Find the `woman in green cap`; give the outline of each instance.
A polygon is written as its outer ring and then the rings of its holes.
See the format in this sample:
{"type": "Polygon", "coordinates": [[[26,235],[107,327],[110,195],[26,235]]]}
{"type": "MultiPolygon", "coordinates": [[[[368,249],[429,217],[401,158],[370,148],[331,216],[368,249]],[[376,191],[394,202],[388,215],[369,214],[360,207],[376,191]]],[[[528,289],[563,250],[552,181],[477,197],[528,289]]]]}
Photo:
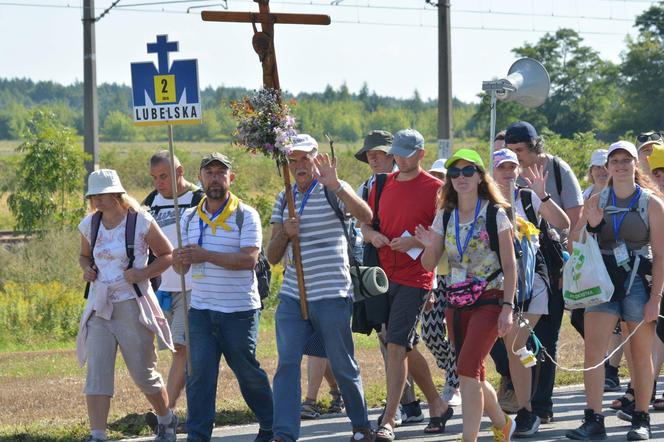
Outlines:
{"type": "Polygon", "coordinates": [[[458,356],[457,364],[462,400],[463,424],[463,441],[473,441],[477,439],[483,411],[489,416],[493,424],[492,429],[495,441],[509,441],[515,429],[515,422],[500,409],[494,389],[486,379],[484,361],[498,337],[506,334],[512,328],[512,314],[516,284],[516,267],[511,225],[504,209],[508,206],[490,176],[486,174],[483,162],[476,150],[460,149],[446,163],[448,180],[442,189],[436,218],[430,228],[419,226],[416,230],[417,237],[425,246],[421,261],[425,269],[433,269],[446,249],[451,273],[446,278],[446,294],[448,306],[446,314],[450,337],[458,356]]]}

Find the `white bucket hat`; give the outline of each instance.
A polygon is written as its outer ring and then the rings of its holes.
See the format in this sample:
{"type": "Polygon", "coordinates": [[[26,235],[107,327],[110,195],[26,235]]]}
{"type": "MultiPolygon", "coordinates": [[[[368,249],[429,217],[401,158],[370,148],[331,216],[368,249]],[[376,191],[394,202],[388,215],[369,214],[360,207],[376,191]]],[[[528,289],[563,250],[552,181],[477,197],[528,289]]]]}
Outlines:
{"type": "Polygon", "coordinates": [[[88,190],[85,194],[86,198],[93,195],[126,193],[120,181],[120,179],[116,171],[111,169],[100,169],[91,173],[88,178],[88,190]]]}

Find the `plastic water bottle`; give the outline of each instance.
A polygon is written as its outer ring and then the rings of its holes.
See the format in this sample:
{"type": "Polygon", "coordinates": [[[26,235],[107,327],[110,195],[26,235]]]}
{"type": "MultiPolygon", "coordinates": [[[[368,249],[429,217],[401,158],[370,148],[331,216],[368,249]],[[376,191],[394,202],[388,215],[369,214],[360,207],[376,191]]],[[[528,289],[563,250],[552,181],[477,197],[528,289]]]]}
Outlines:
{"type": "Polygon", "coordinates": [[[516,354],[519,358],[524,367],[528,368],[532,367],[536,365],[537,360],[533,352],[524,346],[517,351],[516,354]]]}

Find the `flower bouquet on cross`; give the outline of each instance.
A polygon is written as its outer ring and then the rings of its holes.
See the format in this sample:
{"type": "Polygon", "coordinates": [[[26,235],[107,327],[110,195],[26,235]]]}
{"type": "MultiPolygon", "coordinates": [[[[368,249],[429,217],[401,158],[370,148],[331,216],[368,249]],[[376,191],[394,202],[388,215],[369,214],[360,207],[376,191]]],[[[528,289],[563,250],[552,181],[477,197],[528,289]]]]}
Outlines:
{"type": "MultiPolygon", "coordinates": [[[[294,139],[297,134],[295,127],[295,120],[291,114],[291,108],[281,100],[281,94],[279,90],[265,88],[255,92],[250,96],[231,103],[232,114],[237,120],[234,143],[245,148],[249,153],[256,154],[261,153],[275,160],[283,178],[287,203],[289,218],[295,218],[295,207],[288,166],[288,159],[294,139]]],[[[298,283],[301,312],[303,319],[308,319],[308,311],[299,239],[297,236],[291,239],[293,258],[298,283]]]]}
{"type": "Polygon", "coordinates": [[[291,113],[290,107],[281,101],[280,91],[273,89],[261,89],[250,96],[246,96],[239,100],[231,102],[232,115],[237,119],[237,127],[233,134],[235,138],[234,143],[243,147],[248,151],[254,154],[261,153],[276,160],[278,165],[286,164],[294,138],[297,134],[295,127],[295,120],[291,113]]]}

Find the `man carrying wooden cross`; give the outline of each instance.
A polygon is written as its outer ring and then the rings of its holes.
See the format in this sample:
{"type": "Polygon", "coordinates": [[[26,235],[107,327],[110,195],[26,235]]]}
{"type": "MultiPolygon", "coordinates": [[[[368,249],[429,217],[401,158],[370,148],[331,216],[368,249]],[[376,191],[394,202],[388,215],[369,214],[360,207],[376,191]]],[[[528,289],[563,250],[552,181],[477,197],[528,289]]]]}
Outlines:
{"type": "Polygon", "coordinates": [[[371,211],[366,203],[354,193],[350,186],[337,178],[336,160],[324,155],[317,156],[317,142],[309,135],[302,134],[295,137],[288,166],[296,184],[293,193],[297,215],[289,218],[283,190],[278,196],[271,217],[273,228],[267,255],[269,262],[276,265],[287,254],[288,260],[275,318],[279,364],[273,381],[274,397],[273,442],[291,442],[299,439],[301,396],[301,363],[305,344],[314,333],[320,334],[333,373],[338,383],[353,429],[352,441],[372,442],[374,438],[368,419],[359,368],[355,359],[350,320],[352,309],[352,286],[349,269],[348,246],[341,222],[332,205],[343,213],[349,213],[365,224],[371,221],[371,211]],[[300,311],[297,281],[290,248],[293,239],[299,237],[300,241],[309,313],[309,319],[303,319],[300,311]]]}

